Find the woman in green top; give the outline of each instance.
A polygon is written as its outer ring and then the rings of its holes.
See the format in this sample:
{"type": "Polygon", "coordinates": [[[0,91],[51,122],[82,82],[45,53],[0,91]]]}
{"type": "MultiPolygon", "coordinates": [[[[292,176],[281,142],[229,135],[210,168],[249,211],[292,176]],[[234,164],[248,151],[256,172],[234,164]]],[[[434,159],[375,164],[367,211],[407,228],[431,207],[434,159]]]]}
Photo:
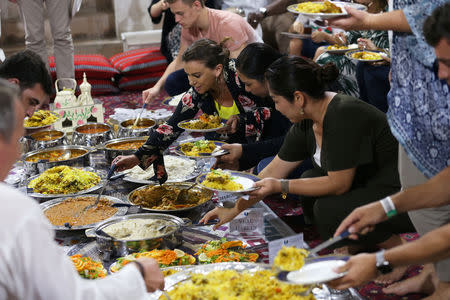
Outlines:
{"type": "MultiPolygon", "coordinates": [[[[283,146],[273,161],[258,175],[264,179],[254,184],[261,189],[251,192],[249,201],[241,200],[231,209],[217,208],[206,215],[204,221],[214,218],[220,218],[219,225],[229,221],[242,211],[268,195],[282,192],[282,181],[286,192],[301,196],[305,216],[315,222],[323,239],[331,237],[342,220],[356,207],[375,201],[398,191],[400,187],[397,165],[398,145],[390,131],[385,115],[374,107],[353,97],[326,91],[326,85],[338,76],[338,69],[332,64],[321,66],[311,61],[298,57],[282,57],[273,63],[265,74],[270,93],[276,108],[294,124],[286,136],[283,146]],[[312,157],[314,168],[303,173],[300,179],[282,180],[304,160],[312,157]]],[[[393,233],[405,231],[411,226],[407,215],[400,215],[376,227],[374,231],[358,241],[387,248],[398,245],[402,242],[399,236],[393,233]]]]}

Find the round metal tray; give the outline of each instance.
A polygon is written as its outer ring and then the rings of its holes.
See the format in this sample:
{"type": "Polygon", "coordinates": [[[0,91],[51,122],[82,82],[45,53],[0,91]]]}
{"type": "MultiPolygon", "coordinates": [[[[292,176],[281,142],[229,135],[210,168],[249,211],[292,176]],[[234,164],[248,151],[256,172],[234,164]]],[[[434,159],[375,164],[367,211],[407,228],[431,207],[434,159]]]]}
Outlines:
{"type": "MultiPolygon", "coordinates": [[[[170,183],[176,183],[188,181],[192,180],[198,177],[202,172],[202,167],[199,163],[198,160],[194,160],[196,164],[192,173],[188,176],[182,179],[178,180],[171,180],[169,179],[165,182],[170,183]]],[[[125,181],[140,184],[152,185],[157,184],[159,183],[155,181],[151,181],[147,179],[139,179],[131,177],[130,177],[128,173],[123,179],[125,181]]],[[[174,156],[180,159],[182,159],[192,161],[193,159],[186,157],[174,156]]]]}
{"type": "Polygon", "coordinates": [[[76,197],[74,196],[84,195],[98,190],[102,187],[105,182],[104,178],[97,184],[94,186],[88,189],[80,191],[76,193],[68,194],[48,194],[34,193],[31,188],[28,188],[29,182],[41,175],[36,175],[34,176],[29,178],[26,183],[27,191],[27,195],[34,198],[45,199],[51,199],[65,197],[63,198],[70,197],[76,197]],[[31,192],[28,191],[31,190],[31,192]]]}
{"type": "MultiPolygon", "coordinates": [[[[143,210],[150,212],[163,213],[175,213],[179,212],[188,211],[198,208],[204,205],[210,201],[214,193],[211,191],[207,189],[198,186],[191,188],[194,190],[200,190],[204,193],[205,193],[208,198],[205,202],[198,204],[195,206],[178,209],[168,210],[162,210],[146,208],[141,206],[143,210]]],[[[164,185],[172,186],[176,187],[187,188],[189,187],[194,183],[190,182],[181,182],[179,183],[165,183],[164,185]]],[[[136,191],[146,188],[146,187],[150,185],[147,185],[140,187],[132,191],[127,195],[127,199],[128,203],[135,205],[135,203],[130,199],[132,194],[136,191]]]]}
{"type": "MultiPolygon", "coordinates": [[[[114,217],[126,215],[128,208],[126,207],[118,207],[116,213],[110,217],[104,220],[94,223],[86,225],[80,226],[73,226],[70,228],[63,226],[59,226],[53,225],[53,229],[58,230],[83,230],[95,227],[102,222],[114,217]]],[[[44,212],[52,207],[61,203],[69,198],[88,197],[97,197],[97,194],[82,194],[84,195],[79,195],[75,197],[67,197],[59,198],[47,201],[40,204],[41,207],[44,212]]],[[[106,198],[114,203],[124,203],[123,201],[115,197],[104,195],[102,195],[102,198],[106,198]]]]}

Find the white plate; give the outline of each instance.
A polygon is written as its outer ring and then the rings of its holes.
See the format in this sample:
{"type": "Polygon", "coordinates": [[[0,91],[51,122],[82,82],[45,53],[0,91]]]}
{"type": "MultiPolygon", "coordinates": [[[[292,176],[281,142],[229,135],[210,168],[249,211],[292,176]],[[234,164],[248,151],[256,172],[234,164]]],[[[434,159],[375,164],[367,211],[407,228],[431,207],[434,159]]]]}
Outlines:
{"type": "Polygon", "coordinates": [[[350,59],[352,60],[364,62],[376,62],[385,60],[383,58],[379,59],[372,60],[368,60],[356,58],[355,58],[351,55],[358,52],[366,51],[365,52],[379,53],[382,57],[387,57],[387,55],[386,53],[382,51],[368,50],[359,50],[359,49],[357,50],[349,51],[345,53],[345,56],[350,59]]]}
{"type": "MultiPolygon", "coordinates": [[[[55,121],[49,124],[40,126],[32,127],[28,127],[24,126],[25,129],[28,130],[32,130],[46,128],[51,126],[58,121],[61,117],[60,115],[55,112],[51,111],[49,112],[57,117],[57,119],[55,121]]],[[[24,123],[28,118],[28,117],[24,119],[24,123]]]]}
{"type": "Polygon", "coordinates": [[[183,121],[178,123],[177,126],[182,129],[189,132],[205,132],[203,133],[210,132],[214,132],[225,127],[225,124],[223,123],[221,123],[219,127],[210,129],[191,129],[184,126],[184,124],[188,122],[192,121],[194,120],[186,120],[188,121],[183,121]]]}
{"type": "MultiPolygon", "coordinates": [[[[333,18],[347,16],[348,14],[344,7],[344,6],[348,6],[359,10],[367,10],[367,7],[363,5],[355,3],[336,1],[329,1],[331,2],[337,6],[341,8],[342,12],[340,13],[308,13],[300,12],[296,10],[297,4],[293,4],[288,6],[287,9],[289,12],[296,14],[301,14],[307,17],[312,18],[324,20],[333,18]]],[[[320,3],[322,2],[318,2],[316,3],[320,3]]]]}
{"type": "Polygon", "coordinates": [[[201,186],[207,189],[224,193],[242,193],[249,192],[255,190],[253,186],[255,182],[260,180],[262,179],[255,175],[254,174],[236,171],[227,170],[223,170],[230,173],[232,177],[234,182],[240,183],[243,187],[243,189],[234,191],[215,189],[202,185],[202,183],[205,179],[208,173],[204,173],[197,177],[196,182],[201,186]]]}
{"type": "Polygon", "coordinates": [[[330,49],[332,50],[325,49],[325,52],[332,54],[343,54],[347,52],[348,51],[354,50],[358,49],[358,45],[356,44],[350,44],[352,45],[347,45],[349,46],[345,49],[330,49]]]}
{"type": "Polygon", "coordinates": [[[300,270],[289,272],[287,275],[287,280],[292,283],[304,285],[308,285],[313,284],[322,283],[339,278],[345,275],[345,273],[336,273],[333,269],[337,268],[345,264],[346,262],[342,260],[327,260],[325,261],[320,261],[304,265],[300,270]]]}

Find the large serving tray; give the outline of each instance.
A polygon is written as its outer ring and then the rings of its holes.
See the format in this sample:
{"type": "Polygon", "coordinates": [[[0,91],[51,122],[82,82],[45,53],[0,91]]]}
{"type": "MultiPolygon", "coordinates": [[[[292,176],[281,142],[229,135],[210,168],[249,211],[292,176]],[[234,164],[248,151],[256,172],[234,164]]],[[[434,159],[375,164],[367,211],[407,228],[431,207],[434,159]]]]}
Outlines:
{"type": "Polygon", "coordinates": [[[45,194],[37,193],[33,192],[33,189],[29,188],[28,189],[29,182],[41,175],[36,175],[34,176],[29,178],[26,183],[27,191],[27,195],[34,198],[43,199],[51,199],[65,197],[74,197],[76,196],[88,194],[94,192],[98,190],[102,187],[105,182],[104,178],[97,184],[94,186],[88,189],[83,190],[76,193],[68,194],[45,194]]]}
{"type": "MultiPolygon", "coordinates": [[[[208,200],[195,206],[177,209],[169,210],[163,210],[153,209],[142,207],[142,209],[149,212],[164,213],[175,213],[193,210],[200,207],[204,205],[210,201],[214,193],[211,191],[207,189],[198,186],[192,188],[192,190],[199,190],[203,192],[201,193],[205,193],[206,197],[208,197],[208,200]]],[[[189,187],[194,183],[190,182],[180,182],[178,183],[165,183],[164,185],[176,187],[179,187],[185,189],[189,187]]],[[[146,188],[148,185],[137,188],[128,194],[127,199],[128,203],[135,205],[136,205],[131,199],[131,195],[136,191],[146,188]]]]}
{"type": "MultiPolygon", "coordinates": [[[[271,265],[266,264],[254,263],[233,262],[229,263],[221,263],[202,265],[191,266],[187,269],[166,277],[165,280],[165,290],[169,291],[175,288],[179,284],[188,280],[192,273],[199,274],[207,274],[213,271],[230,270],[234,270],[238,272],[245,272],[254,273],[258,271],[266,270],[270,270],[272,269],[271,265]]],[[[313,289],[313,293],[316,299],[317,300],[332,300],[330,293],[326,293],[321,289],[313,289]]],[[[149,295],[149,299],[155,300],[160,299],[162,293],[161,291],[157,291],[149,295]]]]}
{"type": "MultiPolygon", "coordinates": [[[[188,176],[182,179],[178,180],[171,180],[169,179],[165,182],[170,183],[176,183],[193,180],[194,179],[198,177],[202,172],[202,167],[199,162],[198,160],[194,160],[196,164],[192,173],[188,176]]],[[[125,181],[133,183],[151,185],[158,184],[158,182],[156,181],[152,181],[148,179],[142,179],[134,178],[130,176],[132,174],[128,173],[123,179],[125,181]]],[[[187,157],[183,157],[175,156],[178,158],[193,161],[193,159],[187,157]]]]}
{"type": "MultiPolygon", "coordinates": [[[[104,220],[94,223],[86,225],[80,226],[73,226],[69,228],[65,226],[59,226],[53,225],[53,229],[58,230],[66,230],[64,231],[70,230],[74,231],[75,230],[83,230],[95,227],[102,222],[114,217],[122,216],[126,214],[128,209],[127,207],[118,207],[116,213],[110,217],[104,220]]],[[[84,195],[79,195],[75,197],[67,197],[59,198],[47,201],[40,204],[42,211],[44,212],[52,207],[61,203],[65,200],[69,198],[88,197],[97,197],[97,194],[82,194],[84,195]]],[[[114,203],[123,203],[123,201],[115,197],[104,195],[100,198],[105,198],[109,200],[114,203]]]]}

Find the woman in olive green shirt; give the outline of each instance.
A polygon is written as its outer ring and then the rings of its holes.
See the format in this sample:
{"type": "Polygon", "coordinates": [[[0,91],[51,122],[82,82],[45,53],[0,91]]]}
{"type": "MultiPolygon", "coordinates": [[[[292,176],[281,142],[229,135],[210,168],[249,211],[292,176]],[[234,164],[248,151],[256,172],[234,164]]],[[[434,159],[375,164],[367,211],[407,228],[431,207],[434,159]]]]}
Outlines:
{"type": "MultiPolygon", "coordinates": [[[[284,183],[288,193],[300,195],[305,217],[315,223],[323,239],[331,237],[340,223],[354,208],[380,199],[397,192],[400,188],[397,166],[398,145],[391,133],[384,113],[372,106],[353,97],[326,91],[326,86],[338,76],[338,71],[334,64],[328,64],[322,67],[311,61],[298,57],[282,57],[271,65],[266,73],[270,94],[278,110],[294,124],[288,133],[280,151],[274,159],[259,175],[264,179],[256,183],[260,189],[251,193],[249,202],[241,199],[232,209],[218,208],[208,213],[204,219],[219,218],[221,224],[229,221],[242,211],[268,195],[282,192],[282,180],[306,158],[312,157],[314,168],[304,173],[300,179],[289,180],[284,183]]],[[[400,215],[376,227],[373,232],[360,239],[360,243],[375,245],[388,248],[398,245],[402,242],[397,232],[405,231],[412,227],[407,215],[400,215]]]]}

